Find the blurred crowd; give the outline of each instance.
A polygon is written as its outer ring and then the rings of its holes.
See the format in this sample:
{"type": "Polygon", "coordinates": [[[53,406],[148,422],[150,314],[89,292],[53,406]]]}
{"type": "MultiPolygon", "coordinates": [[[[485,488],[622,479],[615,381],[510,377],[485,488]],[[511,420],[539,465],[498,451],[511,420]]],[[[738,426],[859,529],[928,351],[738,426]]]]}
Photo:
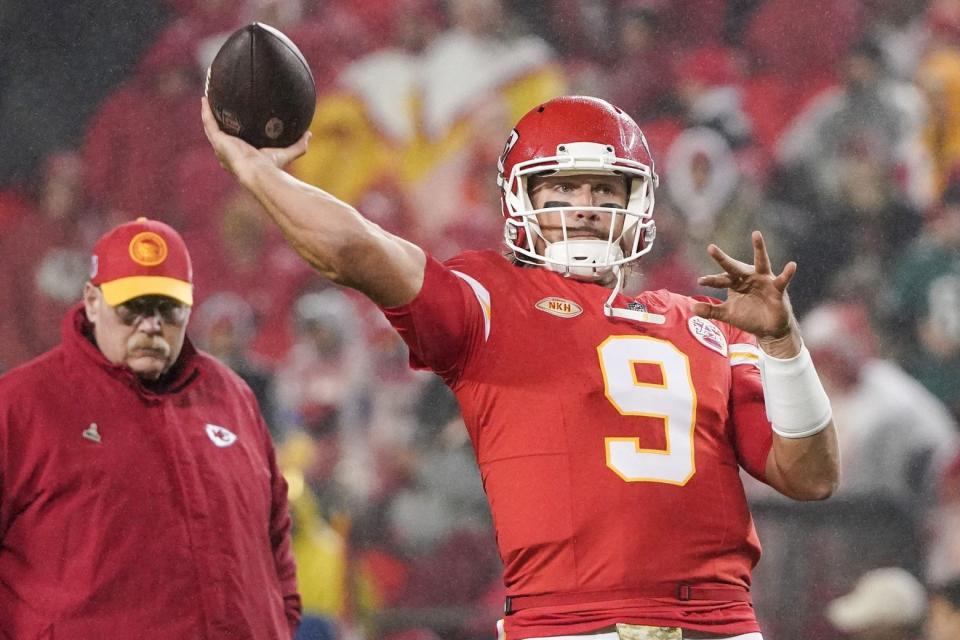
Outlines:
{"type": "MultiPolygon", "coordinates": [[[[704,249],[712,241],[737,257],[750,260],[749,230],[762,229],[775,261],[800,263],[790,295],[838,418],[843,455],[842,505],[880,501],[916,546],[898,557],[895,538],[874,554],[856,552],[865,540],[820,529],[821,553],[860,558],[828,573],[808,600],[823,605],[852,587],[858,572],[900,563],[927,586],[945,585],[960,576],[960,89],[960,0],[324,0],[165,0],[168,20],[127,79],[111,91],[88,122],[81,146],[52,151],[33,177],[0,187],[0,303],[11,312],[0,326],[0,366],[10,369],[58,342],[60,317],[80,298],[92,243],[108,227],[144,214],[180,229],[195,258],[196,301],[190,333],[195,342],[232,366],[254,389],[271,426],[290,485],[299,576],[307,616],[300,638],[389,637],[395,640],[489,638],[503,598],[489,515],[456,404],[438,378],[408,370],[405,347],[370,303],[347,291],[326,285],[289,249],[255,203],[223,173],[202,137],[198,101],[206,69],[221,43],[237,27],[256,19],[284,30],[302,50],[317,80],[318,100],[310,151],[289,170],[354,205],[381,226],[418,243],[442,260],[465,248],[497,248],[502,228],[495,167],[509,128],[529,107],[561,93],[606,97],[642,124],[662,178],[656,207],[657,239],[633,286],[702,295],[695,276],[715,271],[704,249]]],[[[785,526],[763,535],[772,572],[782,568],[792,529],[785,526]]],[[[825,615],[810,614],[818,638],[840,637],[825,615]]],[[[758,597],[761,621],[777,608],[758,597]]],[[[776,499],[751,484],[758,505],[776,499]]]]}

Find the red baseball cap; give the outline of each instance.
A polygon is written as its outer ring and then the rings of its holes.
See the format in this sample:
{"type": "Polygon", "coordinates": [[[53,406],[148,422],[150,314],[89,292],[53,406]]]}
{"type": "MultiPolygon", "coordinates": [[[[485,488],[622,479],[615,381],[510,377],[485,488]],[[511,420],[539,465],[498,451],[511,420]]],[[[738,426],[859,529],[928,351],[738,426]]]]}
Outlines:
{"type": "Polygon", "coordinates": [[[90,281],[93,285],[99,286],[107,303],[113,307],[137,297],[147,295],[161,295],[173,298],[189,306],[193,304],[192,266],[188,250],[181,236],[167,224],[142,217],[135,221],[122,224],[103,235],[97,242],[93,250],[90,281]]]}

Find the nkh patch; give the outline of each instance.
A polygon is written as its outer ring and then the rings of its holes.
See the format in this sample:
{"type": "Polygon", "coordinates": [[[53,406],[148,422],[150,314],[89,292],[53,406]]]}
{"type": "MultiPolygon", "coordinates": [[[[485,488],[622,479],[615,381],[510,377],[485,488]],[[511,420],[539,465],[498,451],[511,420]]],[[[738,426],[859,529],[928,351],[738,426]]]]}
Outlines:
{"type": "Polygon", "coordinates": [[[536,302],[535,307],[540,310],[553,315],[564,318],[572,318],[580,315],[583,311],[582,307],[575,302],[566,299],[555,297],[548,297],[536,302]]]}
{"type": "Polygon", "coordinates": [[[699,316],[693,316],[688,321],[688,327],[693,336],[702,344],[708,348],[726,357],[727,355],[727,342],[725,337],[718,327],[708,320],[699,316]]]}
{"type": "Polygon", "coordinates": [[[207,423],[205,426],[206,433],[210,439],[216,446],[221,448],[231,446],[237,439],[237,435],[225,428],[214,424],[207,423]]]}

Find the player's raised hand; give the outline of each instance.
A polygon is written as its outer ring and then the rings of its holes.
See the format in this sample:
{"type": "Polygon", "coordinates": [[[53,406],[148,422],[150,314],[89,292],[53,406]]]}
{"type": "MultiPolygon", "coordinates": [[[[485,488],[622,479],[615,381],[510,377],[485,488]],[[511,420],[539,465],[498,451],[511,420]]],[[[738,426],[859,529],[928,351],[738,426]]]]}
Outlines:
{"type": "Polygon", "coordinates": [[[307,131],[297,142],[287,148],[268,148],[258,149],[239,138],[223,132],[220,128],[213,114],[206,97],[201,97],[201,116],[205,134],[216,154],[221,165],[242,180],[241,170],[245,163],[258,158],[265,157],[278,168],[282,168],[306,152],[311,133],[307,131]]]}
{"type": "Polygon", "coordinates": [[[698,283],[705,286],[728,289],[728,295],[726,301],[716,304],[698,301],[694,303],[694,312],[702,317],[723,321],[755,335],[763,344],[793,337],[790,334],[798,334],[796,330],[797,324],[792,311],[786,289],[796,271],[796,262],[788,262],[778,276],[773,273],[762,235],[759,231],[753,231],[752,238],[754,253],[754,265],[749,265],[732,258],[715,245],[709,245],[707,251],[724,271],[718,274],[700,277],[698,283]]]}

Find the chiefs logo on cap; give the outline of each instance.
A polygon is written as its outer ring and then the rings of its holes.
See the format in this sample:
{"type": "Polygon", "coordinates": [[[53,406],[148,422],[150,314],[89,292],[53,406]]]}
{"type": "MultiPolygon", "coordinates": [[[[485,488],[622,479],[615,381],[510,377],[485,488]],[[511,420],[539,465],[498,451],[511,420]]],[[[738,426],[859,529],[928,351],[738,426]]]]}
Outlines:
{"type": "Polygon", "coordinates": [[[168,252],[166,241],[161,236],[156,233],[147,231],[139,233],[132,238],[129,245],[129,254],[133,261],[143,266],[151,267],[161,264],[166,259],[168,252]]]}

